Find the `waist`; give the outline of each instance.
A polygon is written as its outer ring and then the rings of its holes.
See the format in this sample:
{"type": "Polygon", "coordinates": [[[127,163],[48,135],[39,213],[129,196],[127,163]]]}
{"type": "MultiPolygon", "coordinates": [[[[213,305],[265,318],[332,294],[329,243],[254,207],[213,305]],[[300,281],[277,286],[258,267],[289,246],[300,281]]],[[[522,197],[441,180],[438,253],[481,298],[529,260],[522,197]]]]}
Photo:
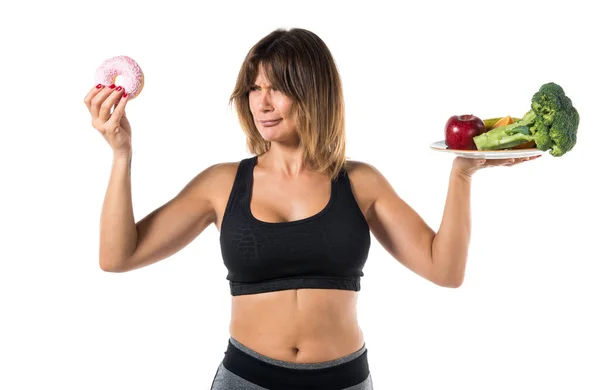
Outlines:
{"type": "Polygon", "coordinates": [[[231,336],[243,344],[264,355],[280,360],[292,362],[315,362],[332,360],[356,351],[364,344],[363,334],[358,324],[356,307],[357,301],[357,293],[353,291],[320,289],[302,289],[281,291],[232,297],[231,336]]]}

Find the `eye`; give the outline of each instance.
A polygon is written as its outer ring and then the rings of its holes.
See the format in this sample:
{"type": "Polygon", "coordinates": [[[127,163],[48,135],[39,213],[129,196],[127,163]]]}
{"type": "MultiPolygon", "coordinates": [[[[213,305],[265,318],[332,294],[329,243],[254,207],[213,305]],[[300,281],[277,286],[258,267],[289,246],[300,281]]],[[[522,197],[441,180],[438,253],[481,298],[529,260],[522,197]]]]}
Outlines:
{"type": "Polygon", "coordinates": [[[250,89],[250,91],[256,91],[260,89],[256,86],[251,86],[250,89]]]}

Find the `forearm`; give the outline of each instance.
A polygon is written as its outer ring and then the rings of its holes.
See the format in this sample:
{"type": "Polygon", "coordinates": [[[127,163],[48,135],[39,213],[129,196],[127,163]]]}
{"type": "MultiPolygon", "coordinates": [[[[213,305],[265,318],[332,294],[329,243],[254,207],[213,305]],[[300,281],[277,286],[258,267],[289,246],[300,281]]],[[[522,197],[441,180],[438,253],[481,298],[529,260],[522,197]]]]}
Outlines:
{"type": "Polygon", "coordinates": [[[114,156],[111,174],[102,209],[100,225],[100,265],[103,270],[110,271],[133,253],[137,245],[137,231],[134,219],[132,203],[131,183],[130,174],[131,155],[114,156]]]}
{"type": "Polygon", "coordinates": [[[464,173],[453,164],[450,176],[447,197],[443,215],[439,230],[433,240],[432,249],[433,265],[436,277],[442,285],[446,285],[450,287],[459,287],[464,278],[471,232],[471,207],[470,203],[471,187],[471,176],[464,173]]]}

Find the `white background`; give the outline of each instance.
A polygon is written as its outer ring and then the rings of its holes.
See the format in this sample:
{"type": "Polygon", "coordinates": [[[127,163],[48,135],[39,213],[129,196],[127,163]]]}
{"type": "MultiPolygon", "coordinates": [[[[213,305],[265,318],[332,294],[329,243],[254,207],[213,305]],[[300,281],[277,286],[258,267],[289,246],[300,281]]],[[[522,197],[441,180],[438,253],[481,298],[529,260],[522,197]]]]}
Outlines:
{"type": "Polygon", "coordinates": [[[354,5],[322,1],[193,2],[171,1],[152,4],[122,1],[23,2],[0,6],[1,60],[0,64],[1,146],[0,381],[1,389],[208,389],[227,344],[231,297],[214,224],[182,251],[154,265],[124,274],[103,273],[98,266],[99,218],[113,158],[109,146],[92,126],[83,98],[93,86],[95,68],[108,57],[125,54],[137,60],[147,76],[143,93],[129,103],[127,112],[133,128],[132,190],[136,222],[174,196],[200,171],[217,162],[237,161],[250,156],[233,110],[226,105],[242,61],[253,44],[276,28],[302,27],[313,31],[329,45],[341,73],[347,107],[347,155],[378,167],[405,200],[435,229],[439,228],[453,155],[431,151],[428,144],[443,138],[443,126],[450,115],[471,113],[483,118],[526,113],[531,97],[543,83],[554,81],[563,87],[581,114],[577,147],[559,159],[549,155],[519,166],[488,169],[476,173],[472,186],[472,238],[465,282],[459,289],[444,289],[422,279],[398,263],[373,239],[359,301],[359,322],[365,334],[375,389],[600,389],[599,255],[598,124],[598,22],[590,2],[526,1],[480,2],[471,1],[391,3],[373,0],[354,5]]]}

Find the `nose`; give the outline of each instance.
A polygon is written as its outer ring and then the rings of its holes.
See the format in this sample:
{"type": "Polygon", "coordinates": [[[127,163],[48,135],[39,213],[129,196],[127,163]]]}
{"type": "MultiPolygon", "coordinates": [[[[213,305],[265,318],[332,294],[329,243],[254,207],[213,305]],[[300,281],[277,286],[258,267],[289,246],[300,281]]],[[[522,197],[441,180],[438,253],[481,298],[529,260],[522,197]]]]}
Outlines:
{"type": "Polygon", "coordinates": [[[259,105],[258,107],[260,111],[268,111],[272,109],[271,99],[270,96],[270,92],[266,89],[265,89],[260,92],[259,105]]]}

